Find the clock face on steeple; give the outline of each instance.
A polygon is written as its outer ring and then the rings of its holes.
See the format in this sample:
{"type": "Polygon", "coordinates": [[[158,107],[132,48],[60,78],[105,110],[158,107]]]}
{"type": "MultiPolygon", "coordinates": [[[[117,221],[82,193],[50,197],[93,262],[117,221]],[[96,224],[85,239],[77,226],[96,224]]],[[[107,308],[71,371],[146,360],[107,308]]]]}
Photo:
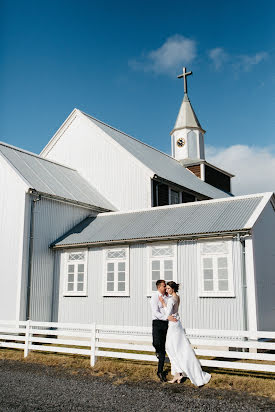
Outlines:
{"type": "Polygon", "coordinates": [[[179,147],[183,147],[185,144],[185,139],[183,138],[179,138],[177,141],[177,146],[179,147]]]}

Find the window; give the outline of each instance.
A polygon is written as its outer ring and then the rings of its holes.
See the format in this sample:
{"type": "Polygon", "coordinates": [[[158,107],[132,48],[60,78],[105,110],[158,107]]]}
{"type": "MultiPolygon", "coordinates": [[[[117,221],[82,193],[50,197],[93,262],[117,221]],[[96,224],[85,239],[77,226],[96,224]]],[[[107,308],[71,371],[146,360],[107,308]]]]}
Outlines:
{"type": "Polygon", "coordinates": [[[227,240],[225,241],[221,241],[201,242],[198,247],[199,253],[200,281],[200,287],[199,296],[234,296],[233,285],[232,253],[232,242],[227,240]]]}
{"type": "Polygon", "coordinates": [[[111,248],[104,251],[105,258],[104,261],[104,296],[129,296],[129,250],[128,246],[123,248],[111,248]]]}
{"type": "Polygon", "coordinates": [[[180,192],[174,190],[170,188],[170,204],[179,204],[181,200],[180,197],[180,192]]]}
{"type": "Polygon", "coordinates": [[[156,282],[158,279],[162,279],[166,281],[176,281],[176,254],[177,250],[176,248],[177,244],[160,244],[158,245],[154,245],[148,246],[149,252],[149,261],[150,267],[149,271],[150,275],[150,283],[148,289],[148,295],[151,295],[153,291],[156,291],[156,282]]]}
{"type": "Polygon", "coordinates": [[[65,280],[64,295],[73,296],[86,296],[87,292],[87,251],[76,251],[74,252],[69,252],[65,254],[65,280]]]}

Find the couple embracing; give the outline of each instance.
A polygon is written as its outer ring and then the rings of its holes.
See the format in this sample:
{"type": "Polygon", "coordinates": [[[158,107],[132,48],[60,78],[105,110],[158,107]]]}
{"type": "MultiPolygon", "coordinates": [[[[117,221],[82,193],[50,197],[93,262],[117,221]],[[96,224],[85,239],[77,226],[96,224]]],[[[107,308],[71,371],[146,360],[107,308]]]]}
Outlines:
{"type": "Polygon", "coordinates": [[[201,366],[185,334],[185,332],[180,321],[178,312],[180,301],[179,295],[177,294],[179,285],[172,281],[166,283],[163,279],[156,282],[157,290],[152,296],[151,301],[153,325],[153,343],[158,359],[158,369],[157,374],[161,382],[166,382],[166,372],[163,371],[165,359],[165,354],[167,351],[171,365],[171,371],[173,378],[169,383],[179,382],[188,377],[195,386],[202,386],[210,381],[211,375],[202,371],[201,366]]]}

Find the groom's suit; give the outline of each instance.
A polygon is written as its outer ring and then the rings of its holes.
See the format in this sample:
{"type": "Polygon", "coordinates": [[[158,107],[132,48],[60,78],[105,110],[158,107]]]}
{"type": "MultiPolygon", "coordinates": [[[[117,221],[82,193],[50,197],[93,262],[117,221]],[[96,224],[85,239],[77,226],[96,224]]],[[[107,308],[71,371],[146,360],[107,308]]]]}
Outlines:
{"type": "MultiPolygon", "coordinates": [[[[152,318],[153,345],[156,351],[159,360],[158,365],[158,373],[163,373],[163,369],[165,360],[165,350],[166,336],[168,327],[168,323],[163,306],[159,300],[159,296],[162,296],[160,292],[154,292],[151,298],[152,318]]],[[[167,302],[168,298],[166,295],[163,295],[165,302],[167,302]]]]}

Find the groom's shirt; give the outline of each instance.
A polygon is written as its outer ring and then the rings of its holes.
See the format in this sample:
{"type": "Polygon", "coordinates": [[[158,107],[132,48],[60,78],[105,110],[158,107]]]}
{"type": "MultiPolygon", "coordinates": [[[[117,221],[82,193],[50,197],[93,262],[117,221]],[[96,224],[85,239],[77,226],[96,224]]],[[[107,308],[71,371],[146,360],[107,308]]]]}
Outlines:
{"type": "Polygon", "coordinates": [[[161,296],[165,299],[164,300],[166,304],[168,300],[168,296],[164,295],[161,295],[161,293],[157,291],[152,294],[151,300],[152,316],[152,320],[160,320],[167,321],[167,316],[165,315],[165,311],[159,299],[159,296],[161,296]]]}

